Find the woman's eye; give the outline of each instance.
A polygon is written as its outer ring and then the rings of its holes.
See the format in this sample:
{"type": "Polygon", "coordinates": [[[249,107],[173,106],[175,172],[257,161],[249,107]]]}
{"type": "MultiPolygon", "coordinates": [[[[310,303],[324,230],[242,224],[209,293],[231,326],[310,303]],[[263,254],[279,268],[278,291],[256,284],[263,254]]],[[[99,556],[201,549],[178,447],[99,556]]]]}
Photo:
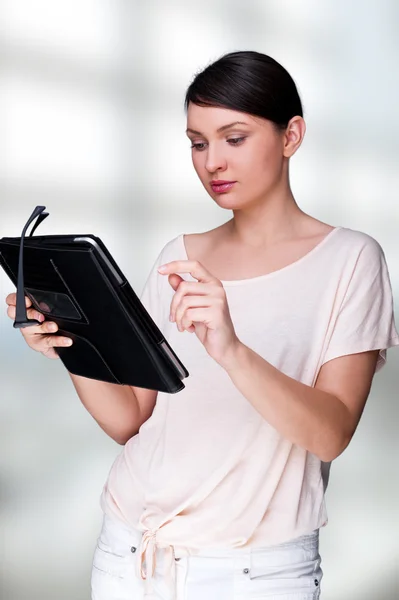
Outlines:
{"type": "Polygon", "coordinates": [[[204,150],[205,146],[205,143],[193,143],[191,146],[191,148],[201,151],[204,150]]]}
{"type": "Polygon", "coordinates": [[[236,146],[234,145],[239,145],[244,139],[245,141],[245,137],[240,137],[236,138],[231,138],[227,140],[231,145],[236,146]]]}
{"type": "MultiPolygon", "coordinates": [[[[226,140],[229,144],[233,146],[237,146],[241,144],[246,138],[244,137],[239,137],[237,138],[231,138],[226,140]]],[[[199,151],[203,151],[206,147],[206,143],[192,143],[191,148],[196,150],[199,151]]]]}

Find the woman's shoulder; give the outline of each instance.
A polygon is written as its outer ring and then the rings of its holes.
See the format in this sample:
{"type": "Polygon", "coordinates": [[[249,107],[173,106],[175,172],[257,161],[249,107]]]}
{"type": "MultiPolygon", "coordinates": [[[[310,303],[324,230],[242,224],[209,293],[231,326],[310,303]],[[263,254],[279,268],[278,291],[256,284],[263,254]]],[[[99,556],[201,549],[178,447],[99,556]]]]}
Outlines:
{"type": "Polygon", "coordinates": [[[213,229],[201,232],[181,233],[176,236],[167,243],[164,249],[167,254],[182,254],[181,258],[188,259],[186,258],[200,256],[209,249],[216,245],[216,243],[221,236],[225,224],[224,224],[213,229]]]}
{"type": "Polygon", "coordinates": [[[381,249],[379,242],[372,236],[364,231],[350,228],[343,225],[334,225],[322,222],[314,219],[314,235],[318,235],[327,237],[334,231],[338,234],[330,237],[335,240],[338,245],[355,249],[359,249],[363,247],[368,247],[373,248],[376,250],[381,249]]]}
{"type": "Polygon", "coordinates": [[[379,241],[369,233],[364,231],[341,226],[329,248],[330,253],[328,259],[335,264],[340,274],[346,273],[351,276],[356,273],[365,280],[371,280],[375,277],[377,273],[386,272],[388,267],[385,253],[379,241]]]}
{"type": "Polygon", "coordinates": [[[345,246],[345,248],[352,249],[355,251],[362,251],[366,250],[373,253],[377,253],[383,252],[380,242],[370,234],[364,231],[343,226],[339,226],[340,234],[337,240],[340,244],[345,246]]]}

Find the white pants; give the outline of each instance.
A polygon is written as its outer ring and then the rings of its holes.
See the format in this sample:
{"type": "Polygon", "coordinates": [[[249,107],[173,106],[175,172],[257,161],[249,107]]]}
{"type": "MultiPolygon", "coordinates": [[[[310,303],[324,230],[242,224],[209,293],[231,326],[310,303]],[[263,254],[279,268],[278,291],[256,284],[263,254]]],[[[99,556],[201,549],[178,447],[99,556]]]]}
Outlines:
{"type": "Polygon", "coordinates": [[[320,584],[323,574],[320,566],[321,560],[319,553],[319,534],[318,530],[285,543],[263,548],[245,549],[204,549],[199,554],[175,558],[175,578],[173,591],[165,574],[166,562],[165,548],[156,548],[156,566],[151,593],[146,592],[145,582],[137,575],[137,564],[142,533],[104,515],[103,525],[94,554],[91,584],[93,600],[191,600],[318,600],[320,596],[320,584]]]}

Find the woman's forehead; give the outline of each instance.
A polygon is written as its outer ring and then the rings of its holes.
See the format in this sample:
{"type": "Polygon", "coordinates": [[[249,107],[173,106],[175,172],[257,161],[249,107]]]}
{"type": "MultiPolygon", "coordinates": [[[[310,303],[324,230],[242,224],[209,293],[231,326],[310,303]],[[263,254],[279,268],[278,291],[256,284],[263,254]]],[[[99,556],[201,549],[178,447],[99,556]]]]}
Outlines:
{"type": "Polygon", "coordinates": [[[261,119],[247,113],[222,107],[206,106],[201,106],[190,103],[187,110],[187,129],[198,132],[212,131],[216,131],[220,128],[228,125],[234,123],[247,125],[248,127],[260,125],[261,119]]]}

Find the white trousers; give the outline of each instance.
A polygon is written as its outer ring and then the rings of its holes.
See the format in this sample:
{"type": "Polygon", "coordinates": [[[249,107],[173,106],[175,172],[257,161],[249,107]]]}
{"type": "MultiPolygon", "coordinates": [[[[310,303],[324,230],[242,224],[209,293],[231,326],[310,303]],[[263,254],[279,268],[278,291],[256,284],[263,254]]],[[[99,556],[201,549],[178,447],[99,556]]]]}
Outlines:
{"type": "Polygon", "coordinates": [[[156,548],[156,566],[152,582],[152,590],[148,592],[146,583],[138,574],[139,548],[143,534],[105,515],[103,525],[94,554],[91,584],[92,600],[273,600],[318,600],[320,596],[320,584],[323,574],[320,563],[318,530],[285,543],[262,548],[246,549],[204,549],[198,554],[174,558],[174,580],[171,588],[169,575],[170,562],[165,549],[156,548]]]}

